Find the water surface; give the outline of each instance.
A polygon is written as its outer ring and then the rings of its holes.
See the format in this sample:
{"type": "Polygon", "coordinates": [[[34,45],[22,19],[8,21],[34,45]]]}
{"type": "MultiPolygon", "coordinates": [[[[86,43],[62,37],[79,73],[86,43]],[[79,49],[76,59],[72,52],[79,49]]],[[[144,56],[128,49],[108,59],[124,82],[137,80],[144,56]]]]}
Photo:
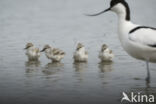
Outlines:
{"type": "MultiPolygon", "coordinates": [[[[156,64],[151,64],[150,66],[152,77],[150,85],[146,85],[145,80],[146,74],[145,63],[134,59],[127,55],[127,53],[123,51],[117,36],[117,18],[115,14],[109,13],[96,17],[88,17],[83,14],[90,13],[95,13],[101,11],[109,6],[109,0],[37,0],[0,0],[0,41],[0,104],[47,104],[51,103],[56,104],[88,104],[86,103],[95,104],[119,104],[122,97],[122,91],[128,92],[135,91],[135,92],[156,93],[155,86],[156,88],[156,64]],[[39,62],[34,63],[28,62],[23,49],[27,42],[31,42],[41,49],[46,43],[56,47],[63,49],[67,54],[62,62],[63,63],[52,63],[42,54],[39,62]],[[89,52],[89,63],[73,63],[72,54],[78,42],[82,42],[86,47],[89,52]],[[115,54],[115,58],[113,63],[103,63],[99,64],[98,53],[103,42],[104,43],[108,44],[115,54]]],[[[156,0],[127,0],[131,7],[133,21],[140,24],[145,24],[149,26],[156,26],[156,17],[155,13],[156,7],[156,0]]]]}

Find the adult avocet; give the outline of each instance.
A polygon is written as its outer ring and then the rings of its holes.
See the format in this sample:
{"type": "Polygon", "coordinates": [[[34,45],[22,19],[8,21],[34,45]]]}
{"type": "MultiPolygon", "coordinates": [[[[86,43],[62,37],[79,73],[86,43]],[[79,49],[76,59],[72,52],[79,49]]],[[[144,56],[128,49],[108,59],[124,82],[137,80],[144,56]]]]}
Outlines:
{"type": "Polygon", "coordinates": [[[156,28],[149,27],[135,24],[130,21],[130,10],[128,4],[125,0],[111,0],[110,4],[110,8],[107,9],[101,12],[96,14],[90,15],[88,16],[95,16],[99,15],[108,11],[112,11],[116,13],[118,16],[118,35],[122,45],[126,52],[133,57],[137,59],[146,61],[147,71],[147,79],[146,77],[147,82],[150,82],[150,77],[149,62],[151,62],[155,63],[156,61],[156,28]]]}
{"type": "Polygon", "coordinates": [[[28,60],[31,61],[38,61],[38,60],[40,56],[40,52],[39,48],[33,47],[35,46],[31,43],[27,43],[26,48],[25,46],[26,52],[27,57],[28,55],[28,60]]]}

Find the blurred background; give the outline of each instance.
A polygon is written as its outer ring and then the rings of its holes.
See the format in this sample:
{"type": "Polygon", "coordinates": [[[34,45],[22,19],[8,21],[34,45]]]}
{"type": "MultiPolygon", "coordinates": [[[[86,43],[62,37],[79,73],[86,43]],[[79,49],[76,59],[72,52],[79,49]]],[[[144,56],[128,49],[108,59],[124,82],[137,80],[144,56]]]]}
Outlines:
{"type": "MultiPolygon", "coordinates": [[[[109,12],[97,17],[88,17],[84,14],[89,14],[96,13],[109,7],[110,0],[0,0],[0,67],[0,104],[8,104],[12,103],[17,104],[43,104],[52,103],[56,104],[61,103],[66,104],[77,104],[84,103],[99,104],[110,103],[119,104],[122,97],[122,92],[140,91],[146,93],[156,93],[155,85],[156,86],[155,76],[156,72],[156,65],[151,63],[150,67],[152,76],[151,84],[147,86],[145,81],[146,73],[146,67],[144,62],[136,60],[127,55],[127,54],[122,48],[118,39],[117,32],[117,16],[113,13],[109,12]],[[34,64],[27,61],[24,48],[27,42],[31,42],[41,49],[46,43],[65,51],[66,55],[61,64],[53,64],[42,54],[39,62],[34,64]],[[89,63],[81,63],[73,64],[72,56],[78,42],[82,42],[85,46],[89,53],[89,63]],[[103,42],[106,44],[112,49],[115,56],[113,63],[107,63],[99,64],[98,53],[103,42]]],[[[131,9],[131,20],[138,24],[145,24],[148,26],[156,27],[156,16],[155,12],[156,8],[156,0],[127,0],[131,9]]]]}

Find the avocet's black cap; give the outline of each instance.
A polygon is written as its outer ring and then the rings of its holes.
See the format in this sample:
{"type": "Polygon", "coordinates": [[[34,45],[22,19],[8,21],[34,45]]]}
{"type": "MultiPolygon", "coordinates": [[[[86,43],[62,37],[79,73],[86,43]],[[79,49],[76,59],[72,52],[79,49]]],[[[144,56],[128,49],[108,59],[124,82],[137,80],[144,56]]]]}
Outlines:
{"type": "Polygon", "coordinates": [[[123,4],[125,6],[126,12],[127,13],[126,16],[126,20],[130,20],[130,10],[128,4],[125,0],[111,0],[110,4],[110,8],[111,8],[119,3],[123,4]]]}
{"type": "Polygon", "coordinates": [[[111,0],[110,5],[112,7],[117,4],[120,3],[125,3],[125,0],[111,0]]]}

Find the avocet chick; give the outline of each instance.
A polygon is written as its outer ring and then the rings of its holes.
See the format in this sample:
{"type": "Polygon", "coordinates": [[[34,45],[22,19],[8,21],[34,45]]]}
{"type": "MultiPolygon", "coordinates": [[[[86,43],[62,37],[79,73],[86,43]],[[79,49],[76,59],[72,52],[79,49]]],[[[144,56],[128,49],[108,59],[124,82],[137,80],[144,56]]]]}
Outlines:
{"type": "Polygon", "coordinates": [[[33,47],[35,46],[31,43],[27,43],[25,48],[26,52],[26,54],[28,58],[29,61],[38,61],[40,56],[40,52],[39,48],[33,47]]]}
{"type": "Polygon", "coordinates": [[[114,55],[112,51],[113,50],[110,50],[106,44],[103,44],[101,48],[101,51],[99,53],[99,57],[101,61],[102,62],[106,62],[104,61],[108,62],[113,60],[114,56],[114,55]]]}
{"type": "Polygon", "coordinates": [[[74,56],[73,57],[75,62],[87,62],[88,60],[88,53],[85,49],[84,45],[80,43],[78,43],[76,50],[74,53],[74,56]]]}
{"type": "Polygon", "coordinates": [[[46,44],[41,52],[44,52],[45,50],[45,55],[46,55],[48,59],[52,60],[52,62],[59,62],[64,58],[65,54],[65,52],[59,49],[51,47],[52,46],[47,45],[46,44]]]}

